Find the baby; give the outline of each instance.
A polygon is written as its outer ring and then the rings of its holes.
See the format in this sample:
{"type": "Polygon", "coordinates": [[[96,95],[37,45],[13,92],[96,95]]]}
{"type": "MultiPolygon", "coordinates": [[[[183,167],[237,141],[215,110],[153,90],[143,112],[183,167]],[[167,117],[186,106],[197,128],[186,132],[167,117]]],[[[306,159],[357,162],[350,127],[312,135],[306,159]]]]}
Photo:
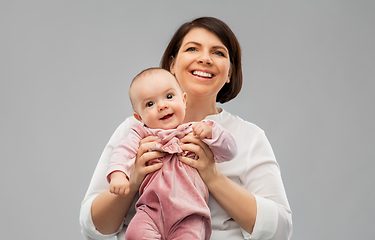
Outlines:
{"type": "Polygon", "coordinates": [[[213,153],[216,162],[228,161],[234,158],[237,153],[237,147],[233,136],[218,124],[209,120],[191,123],[184,123],[187,95],[181,89],[174,76],[168,71],[158,68],[151,68],[143,71],[134,78],[129,90],[129,95],[134,111],[134,117],[140,122],[131,127],[129,135],[120,141],[119,145],[114,149],[109,167],[107,178],[110,184],[110,192],[119,195],[128,195],[130,186],[129,180],[131,168],[134,163],[140,140],[148,136],[157,136],[160,144],[155,144],[149,151],[159,151],[168,153],[163,158],[151,160],[148,164],[164,163],[162,168],[146,176],[139,189],[139,198],[136,204],[137,212],[129,224],[125,236],[127,240],[136,239],[172,239],[176,238],[185,239],[209,239],[211,234],[210,212],[207,204],[209,195],[208,190],[197,170],[179,161],[178,154],[192,158],[197,157],[194,153],[182,150],[180,140],[188,134],[192,133],[208,145],[213,153]]]}

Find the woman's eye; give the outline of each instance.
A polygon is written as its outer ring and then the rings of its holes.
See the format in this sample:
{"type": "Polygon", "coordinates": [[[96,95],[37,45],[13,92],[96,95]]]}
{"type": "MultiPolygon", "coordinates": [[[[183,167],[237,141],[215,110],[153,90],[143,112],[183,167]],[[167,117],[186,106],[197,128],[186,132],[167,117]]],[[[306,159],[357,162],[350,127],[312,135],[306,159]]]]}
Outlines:
{"type": "Polygon", "coordinates": [[[147,102],[146,105],[146,107],[151,107],[155,104],[152,102],[147,102]]]}
{"type": "Polygon", "coordinates": [[[217,51],[213,53],[219,56],[223,56],[224,57],[225,56],[224,53],[221,52],[221,51],[217,51]]]}
{"type": "Polygon", "coordinates": [[[173,98],[173,94],[168,94],[167,97],[167,99],[172,99],[173,98]]]}
{"type": "Polygon", "coordinates": [[[185,50],[187,51],[194,51],[198,50],[194,47],[190,47],[185,50]]]}

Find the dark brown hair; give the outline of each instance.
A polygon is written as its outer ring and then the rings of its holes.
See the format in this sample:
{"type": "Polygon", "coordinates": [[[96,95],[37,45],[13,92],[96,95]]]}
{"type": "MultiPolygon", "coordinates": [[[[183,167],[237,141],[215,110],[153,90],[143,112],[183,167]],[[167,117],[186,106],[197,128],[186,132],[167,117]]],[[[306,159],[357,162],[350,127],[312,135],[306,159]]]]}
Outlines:
{"type": "Polygon", "coordinates": [[[229,101],[237,96],[241,89],[242,83],[241,49],[240,45],[236,37],[230,28],[225,23],[218,19],[211,17],[201,17],[189,22],[187,22],[180,26],[171,39],[165,51],[161,60],[160,66],[170,72],[171,61],[176,58],[184,38],[192,29],[199,28],[203,28],[215,34],[227,48],[229,52],[231,67],[231,72],[230,83],[226,83],[219,92],[216,99],[216,102],[224,103],[229,101]]]}

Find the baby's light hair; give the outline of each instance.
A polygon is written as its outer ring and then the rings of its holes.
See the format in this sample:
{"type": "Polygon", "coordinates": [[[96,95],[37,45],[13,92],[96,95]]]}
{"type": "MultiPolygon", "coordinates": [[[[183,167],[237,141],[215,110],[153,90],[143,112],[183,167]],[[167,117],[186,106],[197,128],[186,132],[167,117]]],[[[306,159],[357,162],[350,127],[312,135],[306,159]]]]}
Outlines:
{"type": "MultiPolygon", "coordinates": [[[[130,85],[129,90],[129,96],[132,106],[133,110],[135,111],[133,100],[133,97],[131,93],[131,89],[133,85],[139,78],[144,77],[150,75],[159,71],[164,71],[170,74],[175,78],[175,76],[170,72],[169,71],[159,67],[152,67],[145,69],[136,75],[133,79],[130,85]]],[[[179,87],[180,85],[177,80],[178,79],[175,79],[178,85],[179,87]]]]}

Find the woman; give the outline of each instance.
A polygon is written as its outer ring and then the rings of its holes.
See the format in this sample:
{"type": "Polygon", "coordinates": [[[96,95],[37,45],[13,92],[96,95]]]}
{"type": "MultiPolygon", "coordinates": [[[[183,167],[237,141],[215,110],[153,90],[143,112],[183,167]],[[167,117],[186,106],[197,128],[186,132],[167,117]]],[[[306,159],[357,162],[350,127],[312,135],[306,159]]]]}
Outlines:
{"type": "MultiPolygon", "coordinates": [[[[226,24],[216,18],[204,17],[182,25],[173,36],[162,58],[161,65],[175,75],[181,86],[188,97],[185,122],[198,121],[208,119],[216,121],[233,134],[237,140],[238,156],[230,162],[215,164],[211,150],[202,141],[191,135],[185,137],[182,141],[186,143],[181,148],[194,152],[199,156],[198,160],[181,157],[181,161],[196,168],[210,192],[209,207],[211,212],[213,233],[210,239],[290,239],[292,226],[291,213],[276,160],[271,147],[263,131],[258,127],[216,107],[216,102],[224,103],[234,98],[239,92],[242,84],[241,53],[239,44],[235,36],[226,24]]],[[[105,175],[112,149],[128,132],[130,124],[136,119],[128,118],[116,130],[103,152],[82,205],[80,219],[83,235],[90,239],[110,239],[117,234],[119,239],[123,239],[123,233],[134,212],[132,204],[137,198],[137,192],[142,181],[148,173],[158,170],[159,166],[145,166],[149,160],[163,156],[158,152],[146,152],[154,143],[153,137],[142,139],[130,179],[130,193],[125,197],[113,195],[109,193],[105,175]]]]}

